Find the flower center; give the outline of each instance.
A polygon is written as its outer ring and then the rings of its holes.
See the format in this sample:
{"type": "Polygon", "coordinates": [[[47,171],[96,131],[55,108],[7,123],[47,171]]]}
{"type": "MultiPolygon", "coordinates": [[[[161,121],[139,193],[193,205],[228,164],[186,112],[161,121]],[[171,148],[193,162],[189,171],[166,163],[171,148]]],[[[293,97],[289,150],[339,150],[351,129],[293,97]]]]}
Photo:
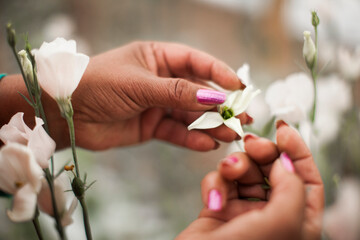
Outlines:
{"type": "Polygon", "coordinates": [[[221,110],[221,116],[222,116],[224,120],[226,120],[234,116],[234,113],[232,109],[227,107],[228,106],[224,106],[221,110]]]}

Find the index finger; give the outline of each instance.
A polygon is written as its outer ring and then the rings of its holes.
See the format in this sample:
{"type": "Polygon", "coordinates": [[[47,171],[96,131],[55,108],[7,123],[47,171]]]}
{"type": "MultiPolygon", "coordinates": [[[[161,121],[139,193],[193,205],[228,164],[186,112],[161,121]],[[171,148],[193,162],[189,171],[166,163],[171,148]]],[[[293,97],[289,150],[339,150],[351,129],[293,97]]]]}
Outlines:
{"type": "Polygon", "coordinates": [[[158,72],[169,72],[174,77],[186,78],[193,77],[207,80],[211,80],[226,89],[233,90],[245,88],[245,85],[241,83],[235,72],[226,64],[210,55],[203,52],[184,45],[171,43],[152,43],[153,50],[158,66],[158,72]]]}

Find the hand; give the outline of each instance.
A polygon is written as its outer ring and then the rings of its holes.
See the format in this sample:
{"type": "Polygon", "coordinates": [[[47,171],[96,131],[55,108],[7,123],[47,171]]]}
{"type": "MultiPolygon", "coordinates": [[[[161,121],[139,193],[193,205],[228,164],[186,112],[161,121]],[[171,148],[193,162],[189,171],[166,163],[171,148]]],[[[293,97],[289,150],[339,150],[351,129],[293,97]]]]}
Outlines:
{"type": "MultiPolygon", "coordinates": [[[[245,87],[231,69],[222,62],[204,53],[182,45],[167,43],[143,42],[136,42],[91,58],[89,65],[77,89],[72,97],[77,145],[88,149],[99,150],[120,146],[140,143],[155,138],[192,149],[202,151],[206,151],[218,147],[217,139],[228,142],[234,140],[237,136],[233,131],[224,126],[206,131],[187,131],[187,126],[199,116],[203,111],[213,109],[217,104],[203,104],[197,101],[196,93],[199,89],[208,88],[205,81],[213,81],[224,88],[233,90],[245,87]]],[[[68,135],[64,134],[65,122],[60,119],[60,114],[51,115],[52,111],[47,110],[50,115],[51,131],[60,148],[68,144],[68,135]]],[[[240,118],[243,124],[247,122],[247,118],[244,113],[240,118]]],[[[55,108],[54,101],[47,109],[55,108]]]]}
{"type": "Polygon", "coordinates": [[[290,239],[320,239],[322,211],[324,206],[323,187],[321,179],[310,152],[297,132],[282,122],[279,122],[277,133],[277,145],[268,140],[252,136],[245,138],[245,148],[248,153],[233,153],[219,164],[218,171],[207,174],[202,183],[202,197],[205,207],[201,212],[198,219],[194,222],[178,236],[178,239],[290,239]],[[264,176],[269,178],[271,185],[271,191],[266,191],[260,186],[264,183],[264,176]],[[286,160],[286,155],[282,154],[278,161],[279,153],[285,153],[292,159],[293,165],[286,160]],[[258,198],[262,201],[249,201],[248,198],[258,198]],[[291,166],[295,167],[293,173],[291,166]],[[211,194],[211,201],[208,200],[211,194]]]}

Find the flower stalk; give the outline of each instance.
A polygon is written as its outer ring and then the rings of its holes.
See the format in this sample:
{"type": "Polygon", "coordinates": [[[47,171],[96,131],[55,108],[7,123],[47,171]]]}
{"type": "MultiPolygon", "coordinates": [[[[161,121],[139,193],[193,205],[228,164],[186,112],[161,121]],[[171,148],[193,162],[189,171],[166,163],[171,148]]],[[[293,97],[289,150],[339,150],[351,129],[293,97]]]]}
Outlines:
{"type": "Polygon", "coordinates": [[[319,18],[316,12],[314,11],[311,13],[312,17],[311,21],[314,28],[315,34],[315,45],[311,38],[310,33],[309,31],[305,31],[304,34],[304,39],[303,54],[306,64],[310,71],[313,82],[314,88],[314,99],[313,106],[310,113],[310,119],[313,124],[315,121],[316,114],[317,94],[317,81],[318,73],[317,69],[318,49],[318,28],[317,28],[320,22],[319,18]]]}
{"type": "Polygon", "coordinates": [[[79,201],[82,207],[84,224],[86,236],[88,240],[92,240],[92,236],[91,229],[89,221],[89,217],[86,203],[85,202],[85,179],[83,182],[81,179],[79,167],[77,157],[75,139],[75,133],[73,117],[73,109],[70,97],[66,99],[57,99],[57,102],[61,111],[61,115],[66,119],[68,125],[70,138],[71,147],[72,151],[76,174],[72,182],[72,188],[75,195],[79,201]]]}
{"type": "Polygon", "coordinates": [[[40,224],[38,219],[39,213],[38,207],[37,209],[36,207],[36,211],[34,219],[32,221],[37,234],[39,240],[43,240],[45,238],[43,238],[41,229],[40,224]]]}
{"type": "MultiPolygon", "coordinates": [[[[27,78],[23,67],[16,49],[16,35],[11,23],[7,23],[7,28],[8,42],[11,48],[16,60],[18,64],[30,99],[29,99],[22,95],[25,100],[34,108],[35,116],[43,119],[44,123],[44,128],[49,135],[49,130],[44,109],[41,100],[41,90],[38,82],[36,73],[35,68],[35,62],[34,58],[31,53],[31,48],[26,38],[26,46],[25,48],[28,56],[30,56],[30,60],[32,65],[32,70],[33,75],[32,82],[27,78]]],[[[54,191],[54,163],[53,156],[51,156],[51,171],[47,168],[44,169],[46,179],[49,185],[51,194],[51,198],[54,214],[54,218],[56,222],[56,228],[61,239],[62,240],[67,240],[66,235],[62,226],[60,216],[58,212],[54,191]]],[[[37,234],[40,229],[40,225],[37,219],[39,213],[37,212],[36,216],[33,221],[37,234]]]]}

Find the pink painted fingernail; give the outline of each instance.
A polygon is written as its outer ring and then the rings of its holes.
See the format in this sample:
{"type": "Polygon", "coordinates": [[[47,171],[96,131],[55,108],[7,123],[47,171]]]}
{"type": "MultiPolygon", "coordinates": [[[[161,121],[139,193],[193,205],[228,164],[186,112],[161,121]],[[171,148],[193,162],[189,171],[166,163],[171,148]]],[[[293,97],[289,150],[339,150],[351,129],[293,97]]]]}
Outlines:
{"type": "Polygon", "coordinates": [[[197,91],[196,98],[197,96],[197,101],[202,104],[212,105],[213,104],[219,104],[223,103],[226,99],[226,94],[224,93],[213,90],[205,89],[200,89],[197,91]]]}
{"type": "Polygon", "coordinates": [[[228,165],[232,165],[238,162],[239,161],[236,157],[232,156],[230,156],[226,158],[223,160],[223,164],[224,163],[228,165]]]}
{"type": "Polygon", "coordinates": [[[288,170],[290,172],[295,172],[295,169],[292,161],[289,157],[284,151],[282,154],[281,152],[280,159],[281,161],[286,170],[288,170]]]}
{"type": "Polygon", "coordinates": [[[220,194],[218,190],[214,189],[209,192],[208,203],[208,207],[210,210],[217,211],[221,210],[222,204],[221,194],[220,194]]]}

